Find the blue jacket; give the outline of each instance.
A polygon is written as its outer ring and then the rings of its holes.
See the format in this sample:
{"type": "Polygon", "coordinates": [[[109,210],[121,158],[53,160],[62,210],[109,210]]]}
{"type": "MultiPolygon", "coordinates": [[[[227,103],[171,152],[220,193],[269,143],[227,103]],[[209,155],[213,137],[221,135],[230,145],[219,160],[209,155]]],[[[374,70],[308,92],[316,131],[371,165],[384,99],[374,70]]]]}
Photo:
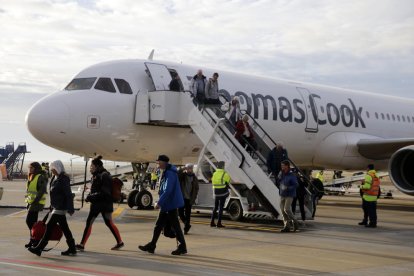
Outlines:
{"type": "Polygon", "coordinates": [[[298,181],[296,175],[289,171],[289,172],[285,174],[286,173],[281,172],[279,176],[279,185],[280,183],[279,190],[279,195],[283,197],[296,197],[296,189],[298,185],[298,181]]]}
{"type": "Polygon", "coordinates": [[[161,208],[161,212],[167,212],[184,206],[184,202],[181,190],[176,167],[168,163],[166,170],[164,172],[160,181],[159,198],[158,204],[161,208]]]}

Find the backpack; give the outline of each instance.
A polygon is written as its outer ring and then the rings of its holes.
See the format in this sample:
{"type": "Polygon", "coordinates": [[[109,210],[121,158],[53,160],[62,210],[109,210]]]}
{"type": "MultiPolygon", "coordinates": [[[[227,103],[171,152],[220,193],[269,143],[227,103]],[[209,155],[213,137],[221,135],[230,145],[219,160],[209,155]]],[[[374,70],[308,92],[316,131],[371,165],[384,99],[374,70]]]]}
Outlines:
{"type": "Polygon", "coordinates": [[[114,177],[113,179],[112,177],[112,198],[114,202],[121,202],[122,198],[122,192],[121,192],[123,185],[123,181],[118,178],[114,177]]]}

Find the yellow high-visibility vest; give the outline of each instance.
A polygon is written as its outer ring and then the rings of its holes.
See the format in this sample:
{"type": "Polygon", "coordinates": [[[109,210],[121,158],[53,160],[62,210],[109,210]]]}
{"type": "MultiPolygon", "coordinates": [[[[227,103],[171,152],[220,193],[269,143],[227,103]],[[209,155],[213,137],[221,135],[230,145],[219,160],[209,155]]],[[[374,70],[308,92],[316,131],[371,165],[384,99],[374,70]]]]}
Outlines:
{"type": "Polygon", "coordinates": [[[222,169],[217,169],[214,173],[212,177],[212,182],[214,190],[215,189],[224,188],[227,186],[225,185],[230,183],[230,177],[228,173],[227,173],[222,169]]]}
{"type": "MultiPolygon", "coordinates": [[[[30,179],[27,183],[27,192],[25,202],[28,204],[32,204],[34,201],[36,197],[38,192],[37,189],[37,185],[40,174],[37,174],[32,180],[31,182],[30,179]]],[[[38,204],[45,205],[46,199],[46,194],[44,193],[41,198],[38,204]]]]}

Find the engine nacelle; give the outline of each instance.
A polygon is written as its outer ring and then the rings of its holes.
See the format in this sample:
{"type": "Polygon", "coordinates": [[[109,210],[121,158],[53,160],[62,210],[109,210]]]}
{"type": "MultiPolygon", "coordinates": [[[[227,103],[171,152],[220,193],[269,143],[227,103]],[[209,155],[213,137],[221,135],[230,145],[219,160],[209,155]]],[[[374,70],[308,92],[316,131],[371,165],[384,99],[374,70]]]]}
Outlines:
{"type": "Polygon", "coordinates": [[[402,192],[409,195],[414,195],[414,146],[409,146],[402,148],[395,152],[391,157],[389,163],[389,173],[391,180],[396,187],[402,192]]]}

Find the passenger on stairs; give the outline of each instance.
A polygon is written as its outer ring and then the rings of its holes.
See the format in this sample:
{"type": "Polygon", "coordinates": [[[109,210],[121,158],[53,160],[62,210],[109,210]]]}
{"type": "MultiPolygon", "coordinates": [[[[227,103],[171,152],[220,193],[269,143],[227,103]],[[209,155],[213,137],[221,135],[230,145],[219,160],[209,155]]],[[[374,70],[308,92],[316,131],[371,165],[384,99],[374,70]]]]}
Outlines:
{"type": "Polygon", "coordinates": [[[296,204],[298,200],[301,216],[302,222],[302,226],[304,226],[305,225],[306,215],[304,204],[305,203],[306,189],[306,183],[302,177],[298,175],[297,176],[298,182],[298,186],[296,190],[296,196],[293,200],[292,205],[292,211],[295,216],[296,210],[296,204]]]}
{"type": "Polygon", "coordinates": [[[236,125],[236,130],[235,137],[240,143],[248,152],[253,152],[257,149],[257,144],[254,138],[253,130],[252,129],[249,124],[248,119],[249,121],[249,117],[246,113],[244,116],[243,114],[242,120],[239,120],[236,125]]]}
{"type": "Polygon", "coordinates": [[[281,162],[281,172],[279,175],[279,181],[280,185],[279,189],[280,201],[280,208],[282,212],[284,227],[280,232],[290,232],[292,226],[295,232],[298,228],[298,223],[292,211],[292,202],[294,197],[296,197],[296,189],[298,185],[298,182],[295,174],[292,173],[290,169],[290,165],[289,161],[285,160],[281,162]]]}
{"type": "Polygon", "coordinates": [[[179,92],[181,90],[180,79],[178,74],[174,76],[174,77],[169,84],[169,87],[170,91],[175,91],[179,92]]]}
{"type": "MultiPolygon", "coordinates": [[[[267,162],[268,174],[272,173],[276,180],[278,176],[281,169],[281,162],[284,160],[288,160],[288,154],[286,149],[284,148],[282,143],[280,142],[270,151],[267,157],[267,162]]],[[[277,180],[276,185],[278,185],[277,180]]]]}
{"type": "Polygon", "coordinates": [[[233,128],[235,127],[237,122],[240,120],[241,120],[242,116],[240,109],[239,97],[238,96],[234,96],[231,101],[228,112],[227,111],[226,117],[230,122],[233,128]]]}
{"type": "Polygon", "coordinates": [[[220,104],[218,90],[219,92],[218,83],[218,79],[219,75],[218,73],[214,73],[212,77],[207,82],[205,88],[205,104],[215,105],[219,105],[220,104]]]}
{"type": "Polygon", "coordinates": [[[195,76],[192,78],[190,86],[194,97],[195,97],[198,104],[201,105],[204,103],[205,99],[205,88],[207,83],[207,79],[203,74],[202,70],[200,68],[195,76]]]}

